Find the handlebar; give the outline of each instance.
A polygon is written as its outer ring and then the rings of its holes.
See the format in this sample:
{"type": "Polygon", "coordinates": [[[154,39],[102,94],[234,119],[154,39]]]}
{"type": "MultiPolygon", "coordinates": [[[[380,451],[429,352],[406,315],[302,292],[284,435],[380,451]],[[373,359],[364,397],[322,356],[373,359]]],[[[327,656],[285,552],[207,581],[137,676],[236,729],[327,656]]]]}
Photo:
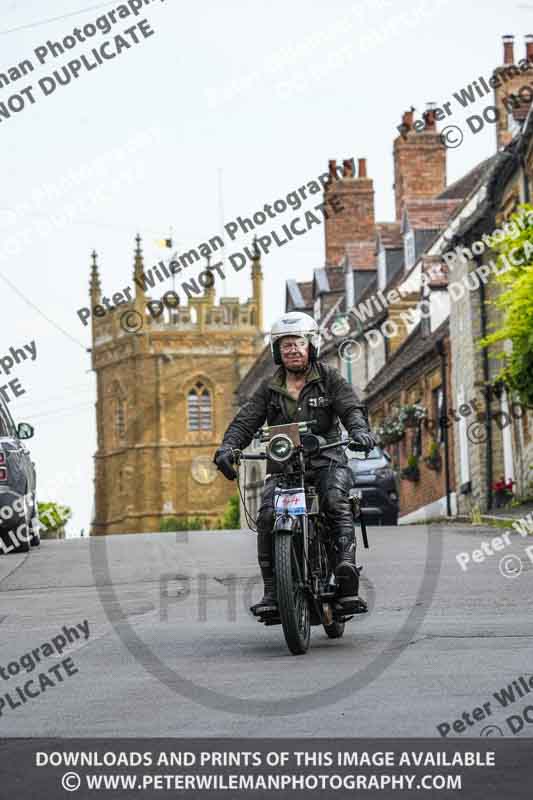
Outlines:
{"type": "MultiPolygon", "coordinates": [[[[249,454],[244,454],[243,451],[237,449],[233,449],[233,452],[236,457],[236,463],[238,464],[240,460],[267,460],[267,453],[249,454]]],[[[319,452],[341,446],[345,446],[354,440],[346,439],[342,439],[337,441],[325,444],[326,445],[320,445],[319,452]]],[[[364,452],[366,455],[369,451],[369,449],[359,444],[357,447],[352,450],[355,452],[364,452]]]]}

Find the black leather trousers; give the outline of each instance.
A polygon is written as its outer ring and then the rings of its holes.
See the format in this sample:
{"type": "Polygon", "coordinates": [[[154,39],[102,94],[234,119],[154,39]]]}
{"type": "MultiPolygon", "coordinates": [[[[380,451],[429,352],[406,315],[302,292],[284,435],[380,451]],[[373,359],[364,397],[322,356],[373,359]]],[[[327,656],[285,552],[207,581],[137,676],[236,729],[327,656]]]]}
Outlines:
{"type": "MultiPolygon", "coordinates": [[[[354,521],[348,492],[353,486],[352,472],[348,466],[331,461],[328,465],[312,470],[313,479],[319,498],[320,508],[325,514],[336,545],[339,561],[346,560],[355,564],[355,542],[354,521]]],[[[274,491],[280,476],[272,475],[265,483],[261,505],[258,513],[257,526],[258,561],[264,581],[272,580],[273,569],[272,530],[275,521],[274,504],[274,491]]]]}

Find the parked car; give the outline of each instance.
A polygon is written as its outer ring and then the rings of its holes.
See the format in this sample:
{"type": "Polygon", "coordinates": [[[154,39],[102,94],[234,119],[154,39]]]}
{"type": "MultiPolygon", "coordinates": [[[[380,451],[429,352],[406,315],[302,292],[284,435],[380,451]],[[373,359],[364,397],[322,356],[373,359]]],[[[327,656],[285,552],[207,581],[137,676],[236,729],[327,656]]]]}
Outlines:
{"type": "Polygon", "coordinates": [[[4,400],[0,396],[0,554],[29,551],[30,544],[36,547],[40,542],[38,526],[31,522],[37,518],[36,483],[35,467],[24,441],[32,437],[34,432],[32,426],[27,423],[21,423],[16,426],[4,400]]]}
{"type": "Polygon", "coordinates": [[[391,466],[390,456],[381,448],[376,447],[365,457],[364,453],[359,453],[346,450],[347,455],[354,478],[355,489],[361,491],[361,507],[366,520],[372,523],[378,518],[385,525],[397,525],[399,510],[399,487],[398,478],[391,466]]]}

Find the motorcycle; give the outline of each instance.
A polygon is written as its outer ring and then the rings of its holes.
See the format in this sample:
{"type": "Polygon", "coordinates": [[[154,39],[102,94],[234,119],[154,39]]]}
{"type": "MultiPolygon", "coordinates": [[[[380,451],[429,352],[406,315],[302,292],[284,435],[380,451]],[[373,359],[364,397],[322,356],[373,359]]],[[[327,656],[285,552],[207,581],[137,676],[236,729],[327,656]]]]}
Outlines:
{"type": "MultiPolygon", "coordinates": [[[[233,450],[237,466],[241,461],[266,460],[282,469],[274,493],[275,522],[273,527],[274,547],[274,569],[278,608],[257,612],[258,620],[268,626],[281,624],[288,648],[295,655],[305,654],[310,646],[310,627],[322,625],[329,638],[336,639],[343,636],[346,623],[353,619],[354,615],[368,611],[365,603],[358,601],[347,613],[336,601],[338,587],[335,578],[335,548],[324,513],[319,509],[319,499],[316,489],[309,479],[309,460],[321,452],[349,443],[348,438],[330,442],[310,431],[313,421],[309,421],[261,428],[258,441],[266,444],[266,452],[246,454],[239,450],[233,450]]],[[[365,548],[369,548],[366,527],[361,512],[361,490],[351,489],[350,497],[354,519],[359,521],[365,548]]],[[[358,450],[366,452],[365,447],[358,450]]]]}

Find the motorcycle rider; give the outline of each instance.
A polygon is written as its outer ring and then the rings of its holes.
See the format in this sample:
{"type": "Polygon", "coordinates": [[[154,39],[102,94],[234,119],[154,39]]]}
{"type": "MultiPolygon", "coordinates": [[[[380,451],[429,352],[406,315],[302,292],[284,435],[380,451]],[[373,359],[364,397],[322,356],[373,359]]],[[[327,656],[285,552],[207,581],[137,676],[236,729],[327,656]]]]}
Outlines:
{"type": "MultiPolygon", "coordinates": [[[[233,448],[243,450],[249,445],[258,429],[266,422],[269,426],[314,419],[313,433],[321,435],[329,442],[341,438],[339,418],[354,444],[369,450],[375,446],[375,439],[370,432],[364,408],[351,385],[334,368],[320,362],[320,336],[316,320],[301,312],[287,312],[271,328],[270,343],[273,360],[279,367],[273,376],[264,380],[256,392],[238,413],[228,427],[213,461],[228,480],[237,478],[233,448]]],[[[335,574],[339,589],[337,600],[345,614],[366,603],[358,596],[359,576],[355,560],[355,532],[349,492],[354,483],[343,447],[336,447],[312,458],[310,464],[314,482],[334,540],[337,559],[335,574]]],[[[257,520],[257,552],[264,585],[263,599],[250,609],[255,613],[277,609],[273,565],[274,490],[279,477],[272,472],[267,476],[257,520]]]]}

